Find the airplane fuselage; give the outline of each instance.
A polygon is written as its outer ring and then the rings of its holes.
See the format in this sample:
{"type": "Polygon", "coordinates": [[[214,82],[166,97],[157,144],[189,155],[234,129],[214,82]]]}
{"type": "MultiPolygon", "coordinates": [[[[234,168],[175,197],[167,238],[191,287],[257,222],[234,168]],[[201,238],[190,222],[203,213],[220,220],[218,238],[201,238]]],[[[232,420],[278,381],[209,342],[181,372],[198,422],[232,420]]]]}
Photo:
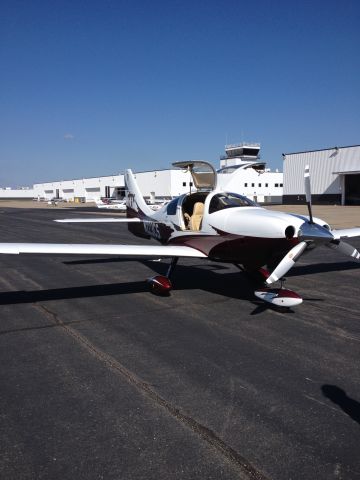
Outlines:
{"type": "MultiPolygon", "coordinates": [[[[142,219],[141,223],[128,225],[129,230],[136,235],[146,238],[152,238],[165,245],[185,245],[196,249],[202,252],[214,261],[228,262],[241,264],[248,269],[256,269],[277,260],[299,243],[298,234],[307,217],[298,216],[279,212],[274,212],[260,207],[244,197],[244,206],[227,206],[219,208],[219,201],[226,195],[233,195],[236,201],[240,196],[225,192],[214,191],[206,194],[200,193],[185,195],[176,198],[153,214],[145,215],[140,211],[135,203],[128,207],[127,214],[130,217],[136,216],[142,219]],[[197,200],[203,201],[203,213],[199,230],[192,230],[186,221],[187,205],[197,200]]],[[[318,219],[313,220],[320,225],[326,225],[325,221],[318,219]]]]}

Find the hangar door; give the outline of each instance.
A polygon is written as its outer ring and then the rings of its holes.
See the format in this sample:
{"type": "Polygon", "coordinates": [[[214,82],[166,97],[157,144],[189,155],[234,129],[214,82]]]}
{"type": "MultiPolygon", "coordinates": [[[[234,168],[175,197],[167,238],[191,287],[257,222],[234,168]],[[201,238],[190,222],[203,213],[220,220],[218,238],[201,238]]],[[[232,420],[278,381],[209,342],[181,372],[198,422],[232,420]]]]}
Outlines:
{"type": "Polygon", "coordinates": [[[345,175],[345,205],[360,205],[360,174],[351,174],[349,175],[345,175]]]}

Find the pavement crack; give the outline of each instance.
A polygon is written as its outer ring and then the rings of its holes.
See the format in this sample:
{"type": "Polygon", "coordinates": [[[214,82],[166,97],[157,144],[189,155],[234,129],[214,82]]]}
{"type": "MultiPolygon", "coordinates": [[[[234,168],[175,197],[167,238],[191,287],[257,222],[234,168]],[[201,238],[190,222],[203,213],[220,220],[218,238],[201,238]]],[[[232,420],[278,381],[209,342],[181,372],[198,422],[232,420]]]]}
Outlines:
{"type": "Polygon", "coordinates": [[[64,323],[58,315],[42,304],[37,303],[33,306],[41,311],[45,316],[59,326],[92,355],[119,375],[120,375],[155,404],[163,409],[184,426],[189,428],[203,440],[235,466],[239,472],[241,479],[262,480],[269,480],[265,476],[235,450],[225,442],[210,429],[188,415],[184,413],[177,407],[158,394],[151,386],[125,367],[111,356],[107,354],[97,347],[83,335],[77,331],[68,324],[64,323]]]}

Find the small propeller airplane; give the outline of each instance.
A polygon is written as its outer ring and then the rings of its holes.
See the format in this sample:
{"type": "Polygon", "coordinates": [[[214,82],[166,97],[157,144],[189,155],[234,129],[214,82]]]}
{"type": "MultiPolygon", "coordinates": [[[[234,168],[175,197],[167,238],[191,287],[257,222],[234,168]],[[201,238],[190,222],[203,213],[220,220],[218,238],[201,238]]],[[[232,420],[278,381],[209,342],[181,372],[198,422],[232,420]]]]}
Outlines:
{"type": "Polygon", "coordinates": [[[74,254],[117,255],[136,258],[171,258],[166,275],[156,275],[148,280],[153,293],[164,295],[172,290],[171,277],[179,258],[203,258],[218,262],[234,264],[241,270],[261,280],[261,286],[254,291],[256,297],[277,307],[290,307],[300,304],[303,300],[296,292],[283,288],[282,279],[303,253],[319,246],[326,246],[348,256],[355,261],[360,261],[360,254],[357,249],[342,240],[342,238],[360,236],[360,228],[334,230],[323,220],[313,217],[312,211],[309,166],[305,170],[305,185],[306,201],[309,215],[305,216],[271,211],[261,207],[246,197],[216,187],[217,175],[211,164],[201,161],[175,162],[174,166],[191,172],[196,191],[181,195],[154,212],[146,203],[131,170],[126,170],[125,179],[127,191],[127,218],[87,218],[54,220],[63,223],[99,223],[116,222],[127,223],[129,231],[139,237],[158,240],[159,245],[62,244],[38,243],[0,243],[0,253],[5,254],[31,253],[36,254],[74,254]],[[270,286],[280,280],[280,288],[270,286]]]}
{"type": "Polygon", "coordinates": [[[119,200],[103,199],[99,198],[101,199],[96,199],[95,201],[97,208],[102,209],[118,210],[122,211],[126,211],[126,201],[124,200],[119,200]]]}

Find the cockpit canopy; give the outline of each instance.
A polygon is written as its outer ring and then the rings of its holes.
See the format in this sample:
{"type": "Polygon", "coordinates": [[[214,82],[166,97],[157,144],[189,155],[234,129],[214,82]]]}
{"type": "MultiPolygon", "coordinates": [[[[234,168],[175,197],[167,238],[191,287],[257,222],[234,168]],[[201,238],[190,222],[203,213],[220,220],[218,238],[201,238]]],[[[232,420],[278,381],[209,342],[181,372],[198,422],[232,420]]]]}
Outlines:
{"type": "Polygon", "coordinates": [[[211,191],[216,188],[217,179],[217,175],[215,170],[212,165],[204,161],[192,161],[176,162],[171,165],[178,168],[186,169],[191,172],[193,180],[195,186],[198,191],[211,191]]]}
{"type": "Polygon", "coordinates": [[[254,207],[259,206],[255,202],[244,196],[238,194],[227,192],[222,192],[214,195],[211,199],[209,206],[209,214],[225,209],[229,208],[242,207],[254,207]]]}

